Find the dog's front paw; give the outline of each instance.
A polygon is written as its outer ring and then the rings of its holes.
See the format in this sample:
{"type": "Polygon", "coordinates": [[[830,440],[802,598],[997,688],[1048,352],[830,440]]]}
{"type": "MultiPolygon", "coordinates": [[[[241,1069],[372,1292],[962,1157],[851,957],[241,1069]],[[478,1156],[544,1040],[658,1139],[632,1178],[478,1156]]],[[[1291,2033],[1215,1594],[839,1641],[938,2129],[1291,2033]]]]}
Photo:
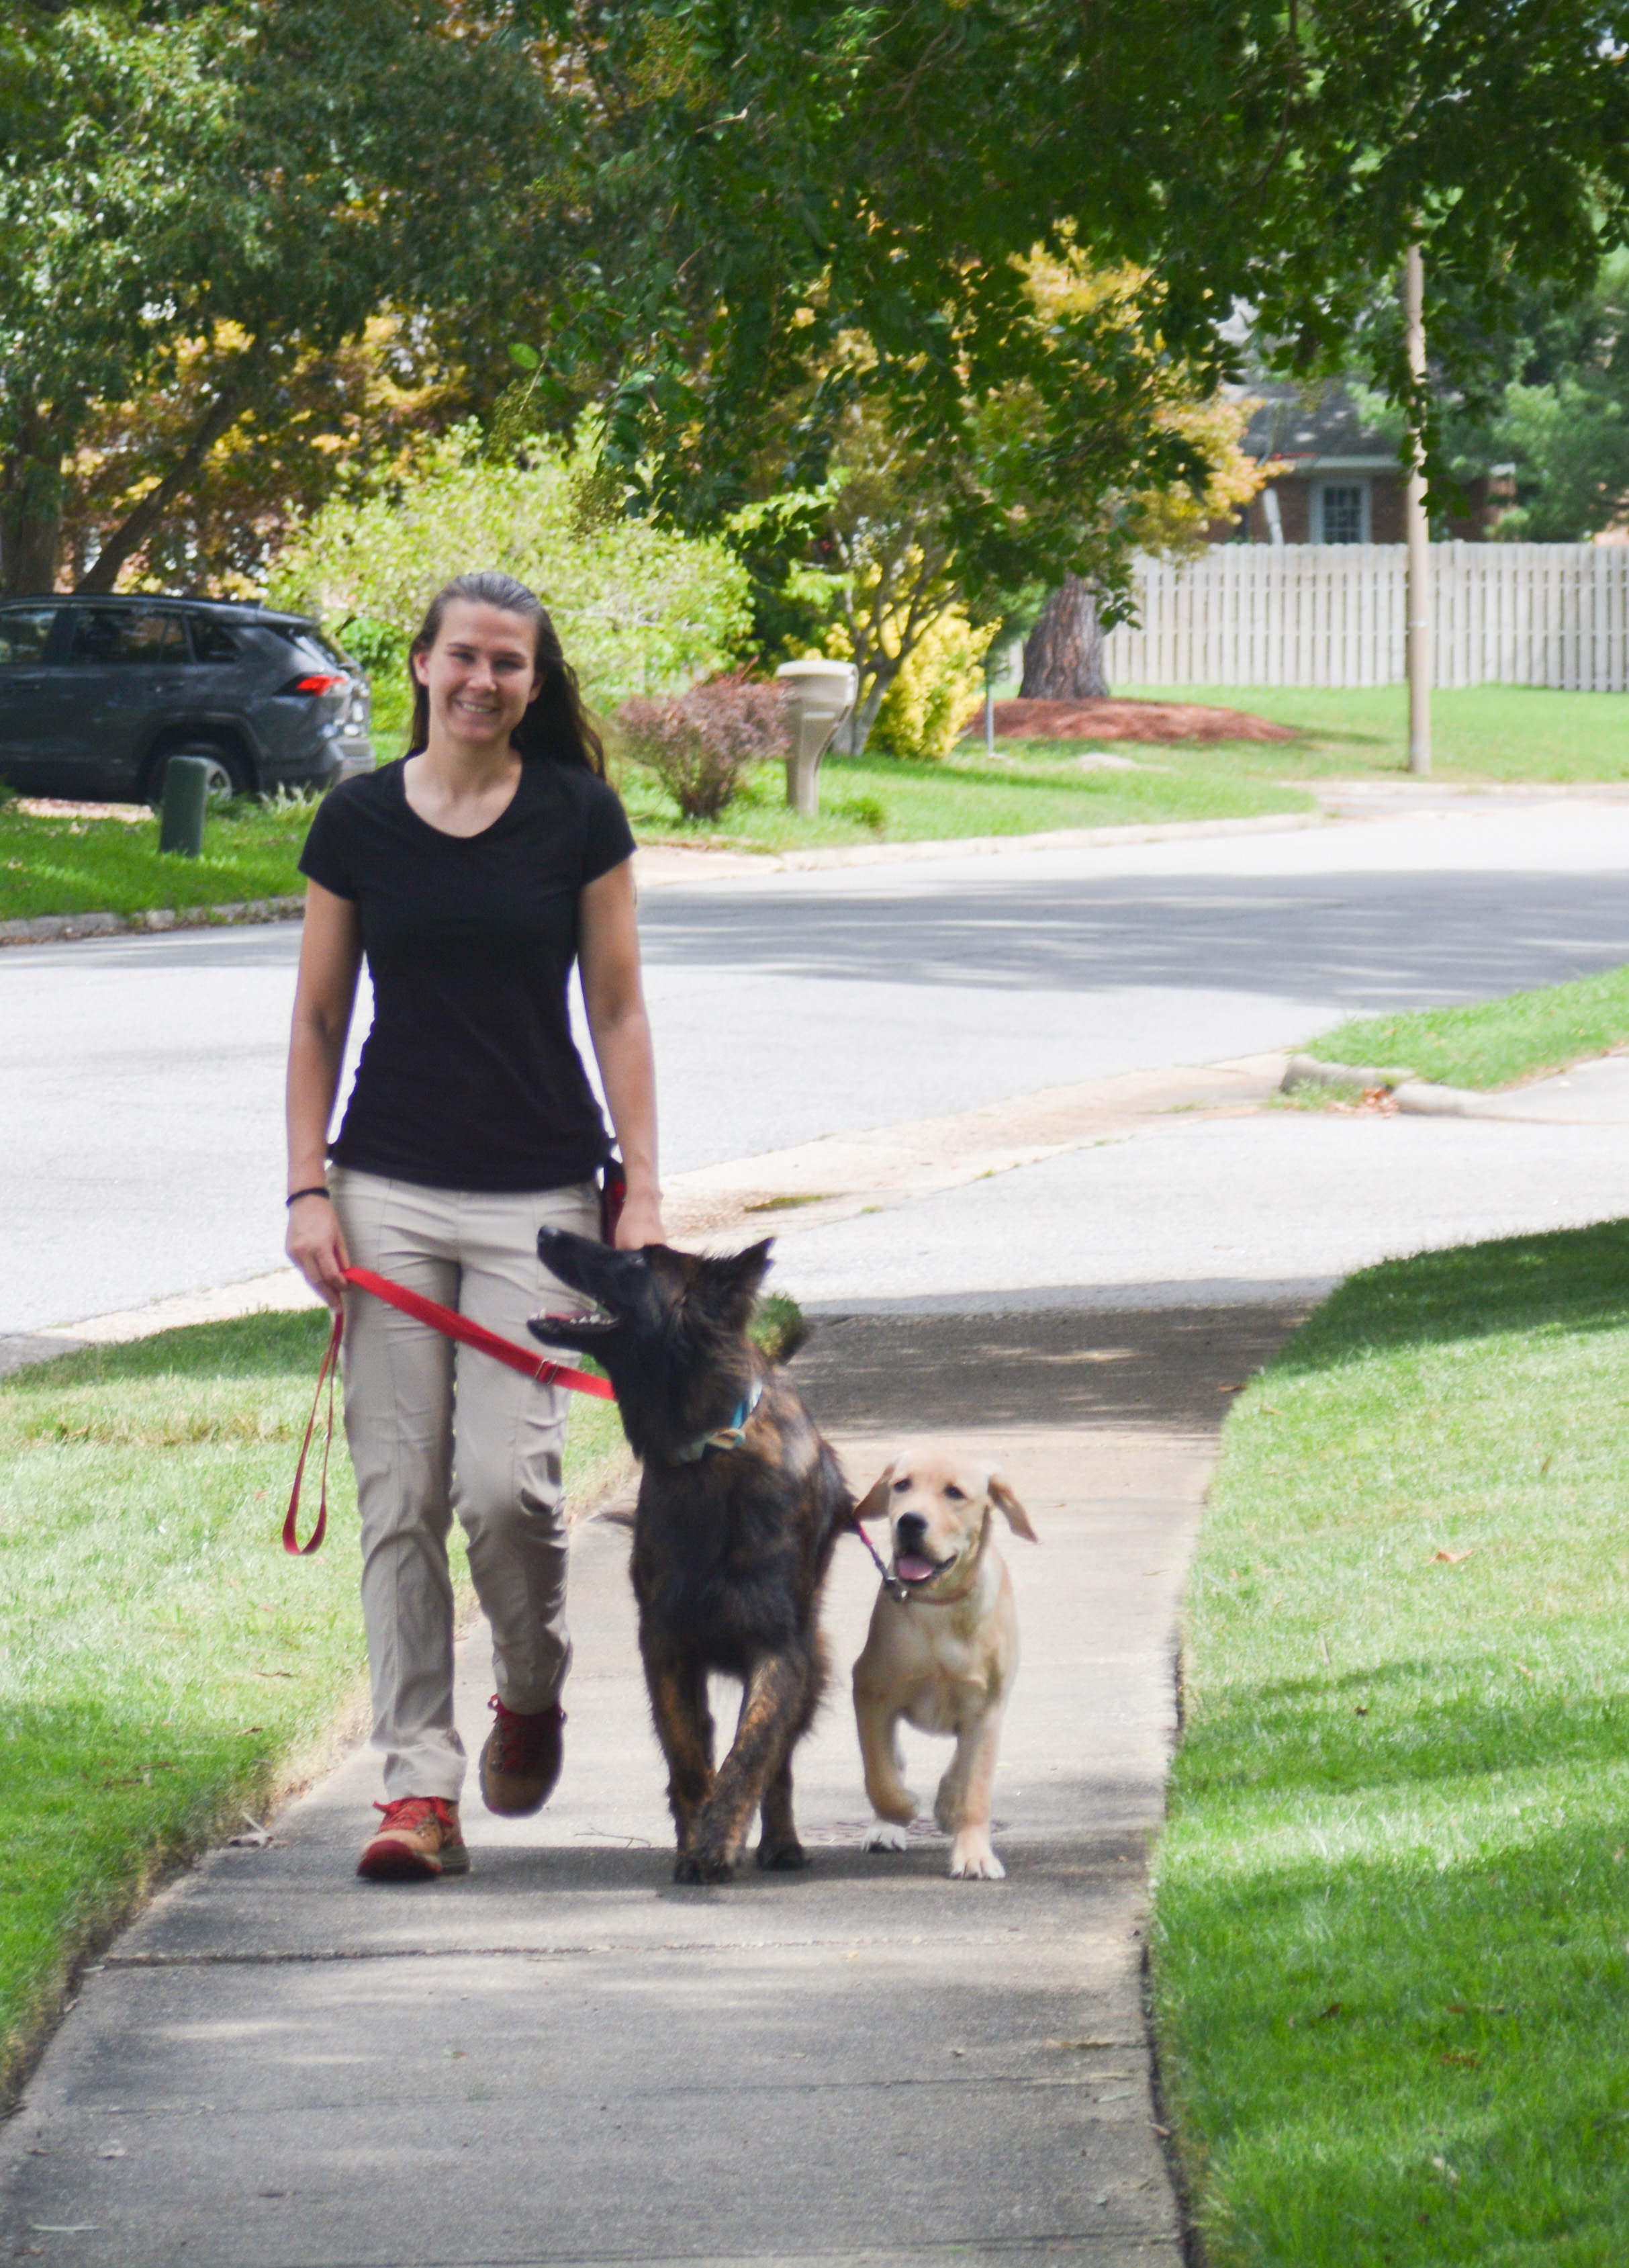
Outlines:
{"type": "Polygon", "coordinates": [[[730,1881],[735,1872],[733,1861],[704,1847],[678,1855],[674,1871],[674,1882],[683,1884],[715,1884],[730,1881]]]}
{"type": "Polygon", "coordinates": [[[954,1879],[992,1881],[1004,1880],[1006,1870],[994,1852],[987,1836],[982,1833],[958,1834],[952,1846],[949,1873],[954,1879]]]}
{"type": "Polygon", "coordinates": [[[803,1845],[794,1837],[775,1841],[760,1841],[755,1854],[757,1866],[761,1869],[774,1871],[795,1871],[809,1865],[808,1856],[803,1845]]]}
{"type": "Polygon", "coordinates": [[[908,1834],[906,1826],[880,1819],[875,1820],[862,1838],[862,1848],[864,1852],[884,1851],[892,1852],[904,1852],[908,1846],[908,1834]]]}

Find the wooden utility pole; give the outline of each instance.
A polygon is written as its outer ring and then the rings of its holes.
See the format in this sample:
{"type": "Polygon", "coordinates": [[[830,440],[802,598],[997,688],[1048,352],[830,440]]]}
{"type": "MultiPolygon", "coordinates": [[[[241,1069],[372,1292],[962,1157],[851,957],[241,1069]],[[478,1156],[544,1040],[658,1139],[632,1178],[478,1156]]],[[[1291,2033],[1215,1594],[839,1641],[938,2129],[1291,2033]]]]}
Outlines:
{"type": "MultiPolygon", "coordinates": [[[[1409,772],[1425,777],[1431,772],[1432,577],[1423,460],[1423,438],[1419,425],[1411,421],[1409,434],[1410,461],[1405,492],[1405,524],[1407,545],[1406,614],[1406,661],[1409,698],[1409,772]]],[[[1423,309],[1423,257],[1420,245],[1411,245],[1405,256],[1404,298],[1408,366],[1417,384],[1425,378],[1426,355],[1423,309]]]]}

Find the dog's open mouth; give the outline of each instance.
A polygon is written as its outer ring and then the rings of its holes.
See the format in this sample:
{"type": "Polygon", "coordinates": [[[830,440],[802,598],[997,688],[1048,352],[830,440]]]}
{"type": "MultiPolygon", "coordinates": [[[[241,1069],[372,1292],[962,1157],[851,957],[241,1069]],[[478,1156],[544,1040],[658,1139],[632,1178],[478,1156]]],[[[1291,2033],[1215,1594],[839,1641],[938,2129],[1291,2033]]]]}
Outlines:
{"type": "Polygon", "coordinates": [[[914,1587],[930,1582],[953,1564],[955,1554],[943,1561],[935,1561],[920,1553],[906,1552],[896,1556],[894,1572],[898,1580],[908,1586],[914,1587]]]}
{"type": "Polygon", "coordinates": [[[547,1339],[551,1329],[569,1330],[573,1335],[608,1331],[615,1326],[616,1317],[594,1304],[582,1308],[565,1311],[544,1310],[528,1318],[528,1327],[535,1336],[547,1339]]]}

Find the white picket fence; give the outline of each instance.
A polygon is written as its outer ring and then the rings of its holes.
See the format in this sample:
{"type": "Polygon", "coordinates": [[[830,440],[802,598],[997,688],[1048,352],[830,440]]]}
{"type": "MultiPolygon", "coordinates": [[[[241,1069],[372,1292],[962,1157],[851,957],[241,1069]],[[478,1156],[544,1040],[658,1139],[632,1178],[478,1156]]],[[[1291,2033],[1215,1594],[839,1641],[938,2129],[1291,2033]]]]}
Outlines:
{"type": "MultiPolygon", "coordinates": [[[[1405,676],[1405,546],[1229,544],[1185,565],[1148,558],[1137,563],[1141,625],[1118,627],[1105,638],[1105,674],[1112,688],[1126,685],[1365,685],[1398,681],[1405,676]]],[[[1594,691],[1629,690],[1629,546],[1450,542],[1432,545],[1435,682],[1447,688],[1495,681],[1594,691]]]]}

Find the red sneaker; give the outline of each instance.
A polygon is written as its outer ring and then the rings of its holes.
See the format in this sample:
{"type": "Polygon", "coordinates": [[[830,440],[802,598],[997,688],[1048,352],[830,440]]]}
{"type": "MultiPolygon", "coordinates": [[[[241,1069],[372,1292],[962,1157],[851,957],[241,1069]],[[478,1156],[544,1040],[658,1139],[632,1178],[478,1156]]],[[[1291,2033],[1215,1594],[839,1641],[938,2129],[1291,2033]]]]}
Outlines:
{"type": "Polygon", "coordinates": [[[437,1798],[410,1797],[374,1805],[383,1815],[383,1823],[364,1849],[356,1871],[370,1880],[423,1879],[469,1872],[469,1853],[461,1836],[458,1804],[437,1798]]]}
{"type": "Polygon", "coordinates": [[[489,1705],[496,1719],[481,1754],[479,1770],[481,1790],[488,1809],[504,1816],[527,1816],[540,1810],[556,1785],[561,1767],[564,1712],[557,1704],[544,1711],[528,1713],[513,1712],[495,1695],[489,1705]]]}

